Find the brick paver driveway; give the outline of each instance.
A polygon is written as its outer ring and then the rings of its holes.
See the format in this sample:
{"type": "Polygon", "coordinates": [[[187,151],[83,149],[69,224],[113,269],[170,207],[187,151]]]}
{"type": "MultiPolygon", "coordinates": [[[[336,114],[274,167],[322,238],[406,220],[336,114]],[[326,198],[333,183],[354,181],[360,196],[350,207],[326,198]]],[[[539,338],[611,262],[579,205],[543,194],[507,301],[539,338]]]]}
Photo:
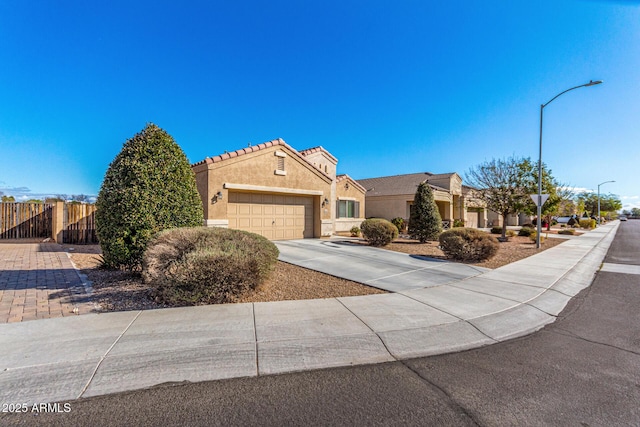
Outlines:
{"type": "Polygon", "coordinates": [[[56,243],[30,243],[14,242],[8,243],[0,241],[0,323],[15,322],[88,313],[93,308],[82,282],[66,253],[56,243]]]}

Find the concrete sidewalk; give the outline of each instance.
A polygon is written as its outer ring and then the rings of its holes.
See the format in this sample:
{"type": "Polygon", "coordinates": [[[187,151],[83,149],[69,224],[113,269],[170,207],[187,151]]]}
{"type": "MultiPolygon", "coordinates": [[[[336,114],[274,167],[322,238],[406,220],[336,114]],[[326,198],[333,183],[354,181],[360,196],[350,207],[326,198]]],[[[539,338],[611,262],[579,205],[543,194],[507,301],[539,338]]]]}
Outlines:
{"type": "Polygon", "coordinates": [[[147,387],[166,382],[202,381],[390,361],[469,349],[528,334],[553,321],[573,295],[589,286],[619,226],[617,220],[541,253],[495,270],[434,286],[407,289],[388,294],[316,300],[226,305],[87,315],[0,325],[0,402],[37,403],[59,401],[147,387]]]}

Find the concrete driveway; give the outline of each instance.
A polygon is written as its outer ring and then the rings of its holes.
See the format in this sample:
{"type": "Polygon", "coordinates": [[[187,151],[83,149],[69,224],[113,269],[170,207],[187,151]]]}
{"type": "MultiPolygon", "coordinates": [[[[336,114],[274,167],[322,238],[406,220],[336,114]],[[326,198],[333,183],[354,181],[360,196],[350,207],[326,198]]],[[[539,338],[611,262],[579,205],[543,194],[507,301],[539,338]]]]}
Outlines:
{"type": "Polygon", "coordinates": [[[275,242],[280,252],[279,260],[289,263],[392,292],[400,292],[408,290],[449,284],[479,275],[490,270],[485,268],[451,262],[420,256],[406,254],[357,244],[345,239],[333,238],[330,240],[312,239],[281,241],[275,242]]]}

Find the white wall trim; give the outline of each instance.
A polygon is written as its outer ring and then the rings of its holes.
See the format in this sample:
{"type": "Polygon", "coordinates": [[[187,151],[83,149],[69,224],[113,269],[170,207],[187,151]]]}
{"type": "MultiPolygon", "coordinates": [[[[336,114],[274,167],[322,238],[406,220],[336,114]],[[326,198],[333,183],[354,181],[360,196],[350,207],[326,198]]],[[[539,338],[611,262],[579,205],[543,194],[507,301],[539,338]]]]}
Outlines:
{"type": "Polygon", "coordinates": [[[252,191],[259,192],[280,193],[301,195],[316,196],[322,196],[324,193],[318,190],[310,190],[289,188],[261,186],[245,184],[228,183],[224,183],[223,186],[225,189],[232,190],[252,191]]]}
{"type": "Polygon", "coordinates": [[[287,174],[287,172],[282,170],[274,170],[274,174],[277,175],[282,176],[286,176],[287,174]]]}
{"type": "Polygon", "coordinates": [[[204,225],[208,227],[213,227],[228,228],[229,222],[229,220],[221,219],[207,219],[205,220],[204,221],[204,225]]]}
{"type": "Polygon", "coordinates": [[[274,152],[274,155],[278,157],[283,157],[283,158],[287,157],[287,154],[285,152],[281,151],[280,152],[279,150],[274,152]]]}
{"type": "Polygon", "coordinates": [[[339,202],[340,201],[344,200],[349,201],[358,201],[358,199],[353,197],[338,197],[339,202]]]}

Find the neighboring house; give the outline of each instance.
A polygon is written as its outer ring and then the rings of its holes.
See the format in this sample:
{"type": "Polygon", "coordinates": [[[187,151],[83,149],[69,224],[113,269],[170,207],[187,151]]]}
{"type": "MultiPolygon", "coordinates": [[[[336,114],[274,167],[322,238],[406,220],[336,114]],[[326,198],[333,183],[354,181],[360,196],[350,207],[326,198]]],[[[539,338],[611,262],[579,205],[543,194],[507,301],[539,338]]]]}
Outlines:
{"type": "Polygon", "coordinates": [[[308,238],[326,236],[342,231],[347,231],[354,225],[359,225],[364,218],[365,202],[365,191],[362,186],[347,175],[336,175],[338,160],[321,146],[301,151],[297,151],[280,139],[264,143],[205,159],[192,165],[204,209],[205,225],[238,229],[254,232],[273,240],[308,238]]]}
{"type": "Polygon", "coordinates": [[[366,218],[375,217],[390,219],[400,217],[409,220],[415,193],[419,184],[426,181],[432,189],[437,206],[445,229],[451,227],[455,220],[463,220],[466,227],[488,227],[488,211],[480,200],[473,198],[473,189],[462,185],[462,178],[456,173],[434,174],[426,172],[357,180],[366,190],[366,207],[365,214],[366,218]]]}

